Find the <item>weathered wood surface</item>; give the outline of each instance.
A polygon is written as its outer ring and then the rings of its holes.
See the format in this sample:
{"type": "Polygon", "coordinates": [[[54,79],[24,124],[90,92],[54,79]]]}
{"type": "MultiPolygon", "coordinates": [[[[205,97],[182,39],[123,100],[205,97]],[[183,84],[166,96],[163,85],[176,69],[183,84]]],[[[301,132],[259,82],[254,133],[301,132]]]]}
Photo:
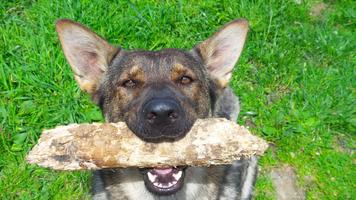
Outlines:
{"type": "Polygon", "coordinates": [[[225,119],[217,118],[212,118],[208,119],[199,119],[185,137],[175,142],[151,143],[144,142],[131,132],[124,122],[112,123],[74,124],[63,126],[59,126],[53,129],[44,131],[41,136],[38,143],[30,152],[27,157],[28,162],[58,170],[81,170],[90,169],[140,167],[156,167],[188,165],[193,166],[205,166],[225,164],[229,164],[238,159],[255,155],[262,155],[268,146],[265,141],[253,135],[245,128],[225,119]]]}

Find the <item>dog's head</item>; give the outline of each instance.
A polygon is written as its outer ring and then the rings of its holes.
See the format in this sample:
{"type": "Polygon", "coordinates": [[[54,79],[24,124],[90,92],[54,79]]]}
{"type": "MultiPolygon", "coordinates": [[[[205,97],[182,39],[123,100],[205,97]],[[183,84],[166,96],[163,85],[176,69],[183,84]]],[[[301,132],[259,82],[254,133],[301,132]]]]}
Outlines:
{"type": "MultiPolygon", "coordinates": [[[[158,51],[130,51],[114,47],[87,28],[75,22],[64,19],[57,22],[57,30],[64,53],[71,66],[76,80],[81,88],[90,94],[92,98],[101,108],[107,122],[125,121],[129,127],[138,137],[149,142],[173,141],[185,136],[197,118],[205,118],[211,116],[218,95],[228,84],[233,68],[239,57],[244,44],[248,28],[247,20],[237,20],[230,22],[208,39],[199,44],[189,51],[174,49],[165,49],[158,51]]],[[[175,193],[182,187],[184,171],[180,168],[166,168],[164,169],[149,169],[143,170],[143,177],[146,186],[149,191],[162,195],[175,193]]]]}

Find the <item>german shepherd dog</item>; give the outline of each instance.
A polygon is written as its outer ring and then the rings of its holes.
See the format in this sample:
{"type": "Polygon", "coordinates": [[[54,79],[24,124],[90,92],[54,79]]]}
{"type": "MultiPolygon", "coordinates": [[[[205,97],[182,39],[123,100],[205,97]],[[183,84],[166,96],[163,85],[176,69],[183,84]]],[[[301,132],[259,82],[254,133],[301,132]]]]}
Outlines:
{"type": "MultiPolygon", "coordinates": [[[[82,25],[67,19],[62,19],[56,22],[56,29],[65,55],[74,73],[75,78],[81,89],[90,94],[94,102],[100,107],[107,122],[113,122],[124,121],[137,136],[148,142],[174,141],[183,137],[190,129],[197,118],[223,117],[236,122],[239,112],[239,101],[228,84],[235,65],[242,51],[248,30],[248,22],[244,19],[237,19],[227,24],[209,38],[188,51],[177,49],[164,49],[157,51],[144,51],[140,50],[130,51],[111,45],[102,38],[82,25]]],[[[256,177],[257,159],[253,158],[236,161],[231,165],[204,167],[181,166],[165,168],[147,168],[111,169],[95,171],[93,177],[93,199],[142,200],[168,200],[251,199],[252,191],[256,177]]]]}

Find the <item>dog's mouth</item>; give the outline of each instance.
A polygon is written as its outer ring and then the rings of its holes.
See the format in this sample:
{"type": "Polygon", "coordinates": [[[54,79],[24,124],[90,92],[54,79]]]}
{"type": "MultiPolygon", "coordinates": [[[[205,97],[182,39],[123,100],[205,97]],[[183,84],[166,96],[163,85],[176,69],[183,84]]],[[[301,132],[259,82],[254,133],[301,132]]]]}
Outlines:
{"type": "Polygon", "coordinates": [[[143,170],[142,169],[144,183],[145,183],[146,188],[151,192],[158,195],[170,195],[175,193],[180,190],[183,185],[185,172],[184,167],[168,167],[166,168],[151,168],[143,170]]]}

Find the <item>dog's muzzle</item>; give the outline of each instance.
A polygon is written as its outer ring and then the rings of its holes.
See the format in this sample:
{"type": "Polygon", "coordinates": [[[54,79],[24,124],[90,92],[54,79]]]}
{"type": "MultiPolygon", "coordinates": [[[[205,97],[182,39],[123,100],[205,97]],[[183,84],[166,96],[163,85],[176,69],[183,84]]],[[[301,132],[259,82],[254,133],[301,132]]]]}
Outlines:
{"type": "Polygon", "coordinates": [[[180,110],[179,106],[175,101],[168,99],[156,99],[149,101],[143,108],[143,116],[148,124],[154,128],[160,128],[166,126],[174,125],[176,121],[178,121],[182,114],[180,110]]]}
{"type": "Polygon", "coordinates": [[[189,130],[193,123],[188,121],[184,112],[184,111],[178,101],[170,98],[155,98],[150,100],[143,104],[139,112],[139,126],[139,130],[135,131],[134,129],[135,134],[144,140],[152,142],[160,142],[166,140],[176,140],[182,138],[189,130]]]}

